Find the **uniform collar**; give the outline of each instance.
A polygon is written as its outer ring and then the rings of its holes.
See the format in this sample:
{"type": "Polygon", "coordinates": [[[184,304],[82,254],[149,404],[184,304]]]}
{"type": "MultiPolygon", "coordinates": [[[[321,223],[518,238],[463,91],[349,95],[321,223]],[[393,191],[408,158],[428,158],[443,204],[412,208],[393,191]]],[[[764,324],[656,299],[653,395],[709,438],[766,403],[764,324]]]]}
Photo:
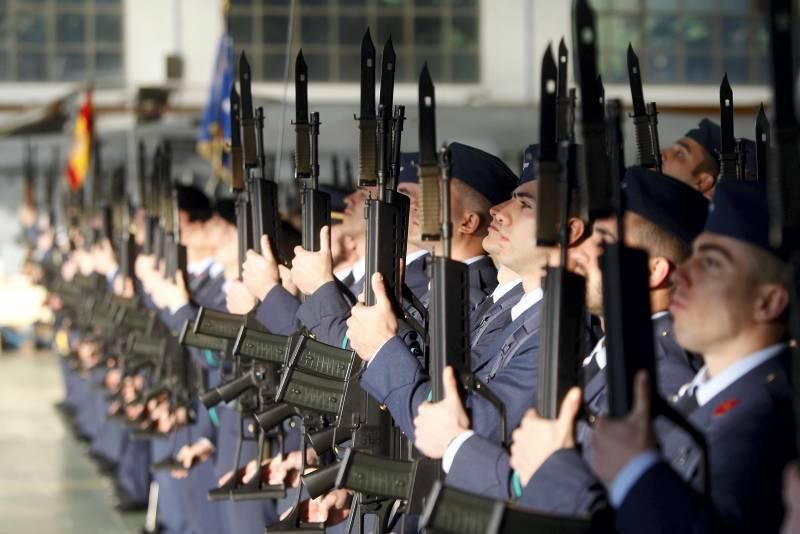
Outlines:
{"type": "Polygon", "coordinates": [[[353,266],[350,266],[335,272],[334,273],[335,278],[336,278],[340,281],[344,281],[347,277],[353,273],[353,266]]]}
{"type": "Polygon", "coordinates": [[[461,261],[465,264],[470,265],[476,262],[481,260],[487,256],[484,255],[480,255],[472,257],[461,261]]]}
{"type": "Polygon", "coordinates": [[[520,301],[511,308],[511,318],[513,322],[526,311],[543,298],[543,291],[540,287],[526,293],[521,297],[520,301]]]}
{"type": "Polygon", "coordinates": [[[210,268],[214,261],[213,257],[209,257],[187,264],[187,270],[190,275],[196,276],[201,274],[210,268]]]}
{"type": "Polygon", "coordinates": [[[354,282],[357,282],[363,278],[366,270],[365,259],[363,258],[357,261],[353,266],[352,271],[354,282]]]}
{"type": "Polygon", "coordinates": [[[491,298],[494,303],[496,303],[505,295],[514,288],[521,283],[521,278],[518,278],[511,281],[500,284],[497,285],[491,295],[491,298]]]}
{"type": "Polygon", "coordinates": [[[706,365],[701,369],[689,385],[689,390],[695,392],[698,405],[702,406],[739,379],[763,363],[781,353],[787,346],[783,343],[778,343],[752,353],[729,366],[714,377],[709,377],[706,365]]]}
{"type": "MultiPolygon", "coordinates": [[[[606,340],[604,335],[598,342],[588,357],[584,360],[583,365],[587,365],[594,359],[599,369],[604,369],[607,363],[606,340]]],[[[657,312],[651,316],[651,320],[653,321],[669,315],[669,311],[661,311],[657,312]]]]}
{"type": "Polygon", "coordinates": [[[222,264],[215,261],[209,268],[209,276],[213,278],[217,277],[218,276],[224,272],[224,267],[222,264]]]}
{"type": "Polygon", "coordinates": [[[405,261],[405,266],[407,267],[413,262],[423,257],[424,256],[430,253],[426,250],[422,249],[417,251],[406,254],[405,261]]]}

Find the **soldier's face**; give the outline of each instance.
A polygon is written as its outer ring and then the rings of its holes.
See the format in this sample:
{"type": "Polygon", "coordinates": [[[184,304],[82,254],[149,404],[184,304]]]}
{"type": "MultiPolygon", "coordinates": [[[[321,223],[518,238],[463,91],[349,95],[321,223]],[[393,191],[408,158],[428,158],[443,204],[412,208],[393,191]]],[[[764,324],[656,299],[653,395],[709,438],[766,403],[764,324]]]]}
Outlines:
{"type": "Polygon", "coordinates": [[[521,275],[529,271],[532,266],[532,259],[537,255],[537,248],[535,243],[536,225],[536,201],[537,185],[534,181],[523,184],[515,189],[511,199],[493,207],[490,211],[492,222],[489,227],[487,236],[483,239],[483,248],[499,263],[521,275]]]}
{"type": "Polygon", "coordinates": [[[419,185],[415,183],[402,183],[397,186],[399,192],[409,197],[410,201],[409,216],[408,241],[412,243],[419,243],[421,240],[421,234],[419,222],[419,185]]]}
{"type": "Polygon", "coordinates": [[[376,187],[360,187],[345,198],[345,209],[343,215],[341,226],[341,231],[347,235],[354,237],[364,234],[366,226],[364,216],[364,202],[371,196],[375,196],[377,189],[376,187]]]}
{"type": "Polygon", "coordinates": [[[687,137],[683,137],[670,146],[661,151],[662,161],[662,173],[675,178],[693,187],[696,187],[695,178],[695,173],[705,159],[705,149],[696,141],[687,137]]]}
{"type": "Polygon", "coordinates": [[[669,310],[673,314],[676,337],[681,346],[690,351],[702,353],[713,350],[735,338],[737,334],[753,322],[753,305],[757,297],[758,283],[752,278],[756,268],[752,247],[735,239],[711,233],[703,233],[694,241],[692,257],[677,268],[673,280],[675,289],[669,310]]]}
{"type": "Polygon", "coordinates": [[[569,257],[571,270],[585,278],[586,282],[586,305],[589,312],[595,315],[602,316],[603,308],[603,302],[602,293],[603,289],[602,280],[602,274],[599,263],[599,259],[603,252],[605,243],[613,243],[617,241],[618,235],[616,221],[612,216],[608,218],[599,219],[594,222],[592,234],[573,250],[569,257]]]}

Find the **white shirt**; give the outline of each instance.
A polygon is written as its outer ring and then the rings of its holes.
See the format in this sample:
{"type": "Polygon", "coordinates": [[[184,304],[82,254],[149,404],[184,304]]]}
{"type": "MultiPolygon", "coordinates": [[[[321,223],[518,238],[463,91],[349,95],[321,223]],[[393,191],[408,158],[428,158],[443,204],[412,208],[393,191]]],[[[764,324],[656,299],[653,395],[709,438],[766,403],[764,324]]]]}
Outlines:
{"type": "Polygon", "coordinates": [[[351,274],[353,271],[353,267],[351,266],[336,272],[334,272],[334,276],[340,281],[342,281],[347,278],[347,276],[351,274]]]}
{"type": "Polygon", "coordinates": [[[424,256],[430,253],[426,250],[422,249],[414,252],[408,253],[405,258],[405,263],[406,267],[413,262],[423,257],[424,256]]]}
{"type": "Polygon", "coordinates": [[[516,320],[523,313],[543,298],[543,291],[540,287],[524,294],[518,303],[511,308],[511,317],[512,321],[516,320]]]}
{"type": "Polygon", "coordinates": [[[209,277],[214,278],[223,273],[224,269],[224,266],[220,263],[219,263],[215,261],[214,262],[209,268],[209,277]]]}
{"type": "Polygon", "coordinates": [[[209,269],[214,261],[214,257],[209,257],[187,264],[187,270],[189,274],[194,275],[198,275],[209,269]]]}
{"type": "Polygon", "coordinates": [[[469,265],[484,258],[486,256],[484,255],[480,255],[469,258],[468,258],[462,261],[462,263],[469,265]]]}
{"type": "Polygon", "coordinates": [[[355,282],[357,282],[363,278],[365,274],[366,268],[365,261],[364,257],[357,262],[353,265],[352,270],[353,277],[355,282]]]}
{"type": "Polygon", "coordinates": [[[521,279],[518,278],[511,281],[502,284],[498,284],[494,290],[491,295],[492,301],[495,303],[499,301],[502,297],[521,283],[521,279]]]}
{"type": "Polygon", "coordinates": [[[713,377],[709,377],[706,365],[700,370],[690,384],[689,389],[695,391],[697,401],[699,406],[703,406],[718,394],[757,366],[776,356],[785,349],[786,345],[782,343],[778,343],[757,351],[734,363],[713,377]]]}

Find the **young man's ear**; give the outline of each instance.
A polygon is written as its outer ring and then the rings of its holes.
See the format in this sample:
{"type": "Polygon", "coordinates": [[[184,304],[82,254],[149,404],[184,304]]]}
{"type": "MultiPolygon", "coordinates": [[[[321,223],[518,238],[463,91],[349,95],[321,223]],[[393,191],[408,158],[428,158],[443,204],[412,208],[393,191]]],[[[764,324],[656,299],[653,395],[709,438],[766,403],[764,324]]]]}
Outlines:
{"type": "Polygon", "coordinates": [[[669,286],[670,285],[674,268],[673,264],[668,259],[658,256],[650,257],[648,261],[649,267],[649,289],[657,289],[669,286]]]}
{"type": "Polygon", "coordinates": [[[777,284],[763,284],[758,292],[758,295],[754,302],[754,314],[758,322],[765,323],[773,321],[779,318],[784,312],[789,304],[789,293],[784,286],[777,284]]]}
{"type": "Polygon", "coordinates": [[[589,232],[588,233],[589,226],[585,221],[577,217],[571,217],[568,221],[569,233],[568,240],[569,246],[575,246],[588,236],[589,232]]]}
{"type": "Polygon", "coordinates": [[[471,211],[464,211],[460,221],[455,230],[464,234],[469,235],[477,233],[481,226],[481,218],[478,213],[471,211]]]}
{"type": "Polygon", "coordinates": [[[716,177],[705,171],[703,171],[698,173],[694,176],[695,188],[703,194],[709,198],[716,181],[716,177]]]}

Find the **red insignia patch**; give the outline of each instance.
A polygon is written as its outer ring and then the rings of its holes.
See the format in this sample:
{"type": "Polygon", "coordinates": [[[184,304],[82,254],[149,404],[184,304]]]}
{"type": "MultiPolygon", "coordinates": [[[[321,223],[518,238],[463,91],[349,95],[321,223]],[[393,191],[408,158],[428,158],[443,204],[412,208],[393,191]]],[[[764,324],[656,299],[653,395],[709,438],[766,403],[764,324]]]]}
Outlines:
{"type": "Polygon", "coordinates": [[[720,416],[724,414],[732,409],[740,403],[737,399],[730,399],[723,402],[716,407],[713,412],[713,416],[720,416]]]}

